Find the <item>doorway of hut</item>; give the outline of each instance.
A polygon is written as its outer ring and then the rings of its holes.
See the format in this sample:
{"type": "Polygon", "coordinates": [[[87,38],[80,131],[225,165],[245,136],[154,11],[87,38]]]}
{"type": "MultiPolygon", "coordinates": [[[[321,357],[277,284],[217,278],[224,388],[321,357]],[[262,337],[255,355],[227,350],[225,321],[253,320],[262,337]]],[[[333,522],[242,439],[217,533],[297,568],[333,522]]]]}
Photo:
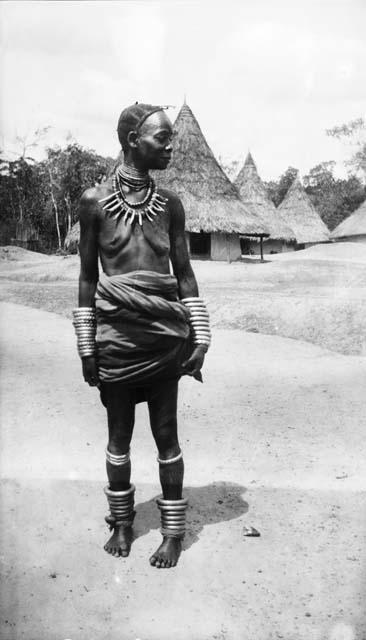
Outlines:
{"type": "Polygon", "coordinates": [[[240,244],[241,254],[244,255],[251,255],[253,254],[253,250],[251,248],[251,240],[248,238],[240,237],[240,244]]]}
{"type": "Polygon", "coordinates": [[[211,259],[211,237],[210,233],[201,232],[198,233],[192,232],[189,235],[189,243],[190,255],[195,258],[202,259],[211,259]]]}

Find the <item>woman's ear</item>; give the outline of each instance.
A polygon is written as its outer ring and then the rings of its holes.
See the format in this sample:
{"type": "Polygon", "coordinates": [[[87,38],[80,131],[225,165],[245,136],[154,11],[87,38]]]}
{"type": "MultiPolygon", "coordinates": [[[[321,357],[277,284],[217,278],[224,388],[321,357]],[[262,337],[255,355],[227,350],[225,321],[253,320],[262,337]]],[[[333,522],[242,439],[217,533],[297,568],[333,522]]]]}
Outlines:
{"type": "Polygon", "coordinates": [[[137,147],[138,135],[139,134],[135,131],[130,131],[127,136],[127,141],[130,147],[135,148],[137,147]]]}

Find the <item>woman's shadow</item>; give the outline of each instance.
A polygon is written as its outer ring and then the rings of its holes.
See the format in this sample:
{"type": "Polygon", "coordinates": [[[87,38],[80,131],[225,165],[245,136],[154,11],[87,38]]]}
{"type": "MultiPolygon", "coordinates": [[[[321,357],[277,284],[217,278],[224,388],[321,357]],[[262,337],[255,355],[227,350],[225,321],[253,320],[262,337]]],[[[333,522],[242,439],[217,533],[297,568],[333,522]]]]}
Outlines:
{"type": "MultiPolygon", "coordinates": [[[[242,495],[246,492],[246,488],[236,483],[222,481],[201,487],[184,487],[184,497],[188,498],[189,506],[187,512],[187,532],[183,544],[183,549],[188,549],[199,540],[199,536],[205,525],[215,524],[239,518],[248,511],[248,503],[244,501],[242,495]]],[[[159,528],[159,514],[156,503],[157,496],[145,502],[136,505],[136,517],[134,525],[134,539],[144,536],[151,530],[159,528]]]]}

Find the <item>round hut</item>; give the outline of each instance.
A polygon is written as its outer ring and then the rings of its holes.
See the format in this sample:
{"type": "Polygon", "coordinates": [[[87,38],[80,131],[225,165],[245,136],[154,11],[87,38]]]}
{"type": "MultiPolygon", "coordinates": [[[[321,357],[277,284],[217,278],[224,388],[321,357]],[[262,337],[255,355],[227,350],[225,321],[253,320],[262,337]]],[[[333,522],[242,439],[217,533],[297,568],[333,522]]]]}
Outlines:
{"type": "Polygon", "coordinates": [[[312,245],[324,242],[328,242],[330,238],[330,233],[327,227],[316,210],[309,197],[302,186],[298,173],[284,199],[277,210],[284,222],[289,225],[295,234],[296,242],[296,249],[302,249],[312,245]]]}
{"type": "Polygon", "coordinates": [[[36,227],[32,222],[22,220],[16,223],[15,236],[14,238],[11,238],[11,244],[17,246],[21,247],[28,250],[35,251],[39,250],[39,231],[36,227]]]}
{"type": "MultiPolygon", "coordinates": [[[[245,206],[264,222],[268,228],[270,236],[264,241],[264,252],[268,254],[279,253],[285,251],[293,250],[295,245],[295,234],[291,227],[283,221],[274,204],[268,195],[265,187],[258,173],[256,165],[250,152],[249,152],[242,168],[234,181],[236,187],[245,206]]],[[[258,254],[260,250],[258,241],[253,238],[248,238],[243,236],[241,239],[241,246],[242,254],[258,254]]]]}
{"type": "MultiPolygon", "coordinates": [[[[188,105],[184,103],[174,124],[173,156],[167,170],[154,172],[154,177],[158,185],[172,190],[181,198],[186,214],[187,243],[191,257],[205,259],[233,261],[241,258],[240,234],[261,241],[270,234],[267,226],[254,210],[250,211],[240,199],[236,187],[232,184],[215,158],[213,153],[208,145],[197,121],[188,105]]],[[[65,249],[70,252],[77,252],[80,230],[78,221],[72,228],[65,241],[65,249]]],[[[121,153],[118,160],[122,159],[121,153]]]]}
{"type": "Polygon", "coordinates": [[[80,225],[78,220],[72,227],[65,238],[64,247],[67,252],[75,255],[78,251],[78,247],[80,234],[80,225]]]}
{"type": "Polygon", "coordinates": [[[233,261],[241,258],[240,234],[260,238],[268,235],[267,225],[241,202],[237,190],[221,168],[208,144],[190,107],[184,103],[174,124],[173,156],[168,168],[163,172],[155,172],[155,179],[159,185],[175,192],[181,198],[186,214],[186,222],[187,238],[190,255],[195,258],[233,261]]]}
{"type": "Polygon", "coordinates": [[[331,239],[338,241],[346,241],[366,243],[366,199],[355,211],[338,225],[331,233],[331,239]]]}

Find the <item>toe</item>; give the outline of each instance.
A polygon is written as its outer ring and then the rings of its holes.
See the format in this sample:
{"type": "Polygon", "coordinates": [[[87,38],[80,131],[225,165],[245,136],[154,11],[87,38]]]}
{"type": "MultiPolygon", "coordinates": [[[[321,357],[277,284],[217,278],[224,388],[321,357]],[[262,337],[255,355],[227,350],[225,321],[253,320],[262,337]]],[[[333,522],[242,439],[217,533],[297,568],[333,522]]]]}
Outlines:
{"type": "Polygon", "coordinates": [[[155,566],[157,560],[155,556],[154,555],[150,557],[150,564],[153,566],[155,566]]]}

